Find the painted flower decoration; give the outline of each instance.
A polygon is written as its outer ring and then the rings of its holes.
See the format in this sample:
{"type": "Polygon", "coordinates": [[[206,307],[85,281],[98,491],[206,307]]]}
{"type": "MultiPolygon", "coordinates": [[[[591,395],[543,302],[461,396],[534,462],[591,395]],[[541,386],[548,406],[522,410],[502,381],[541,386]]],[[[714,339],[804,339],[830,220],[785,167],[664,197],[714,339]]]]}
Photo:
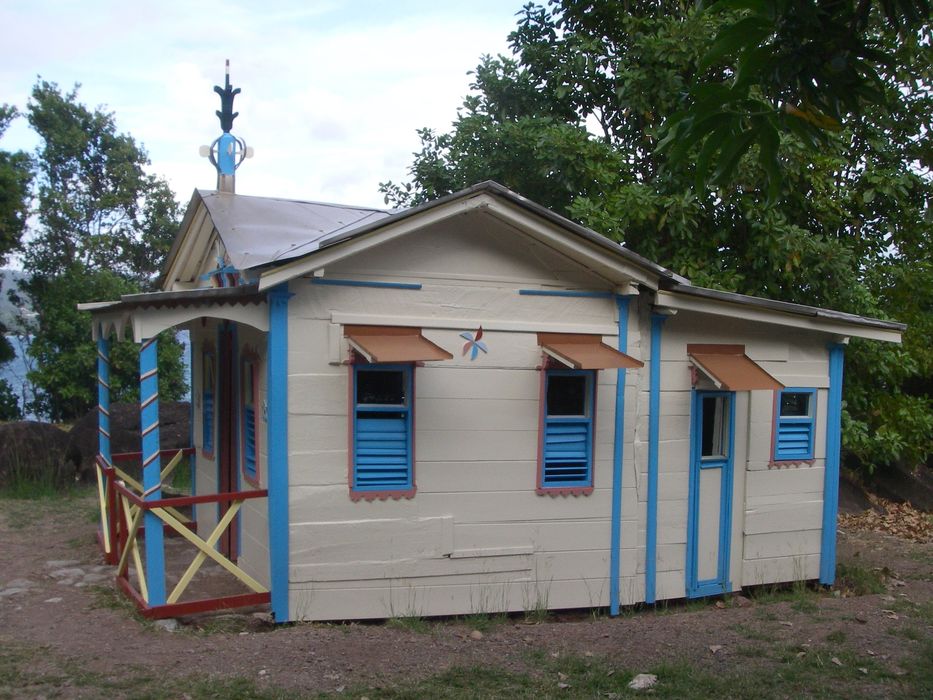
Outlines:
{"type": "Polygon", "coordinates": [[[463,346],[462,355],[466,356],[469,351],[470,354],[470,360],[473,361],[477,359],[479,352],[488,353],[488,348],[481,340],[483,336],[483,328],[480,326],[475,333],[463,332],[459,335],[467,341],[463,346]]]}

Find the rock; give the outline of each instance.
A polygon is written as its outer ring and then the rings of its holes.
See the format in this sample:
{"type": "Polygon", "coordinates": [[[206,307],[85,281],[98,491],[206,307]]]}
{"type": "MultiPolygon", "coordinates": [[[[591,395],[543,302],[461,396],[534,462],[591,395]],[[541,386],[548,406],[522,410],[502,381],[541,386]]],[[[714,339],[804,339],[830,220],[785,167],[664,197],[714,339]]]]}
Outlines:
{"type": "Polygon", "coordinates": [[[50,560],[45,563],[46,567],[54,569],[59,569],[69,567],[73,567],[81,564],[81,560],[50,560]]]}
{"type": "Polygon", "coordinates": [[[742,595],[735,595],[732,599],[733,603],[736,607],[743,608],[752,606],[753,602],[748,598],[742,595]]]}
{"type": "Polygon", "coordinates": [[[0,589],[0,598],[4,598],[12,596],[21,593],[26,592],[28,589],[20,587],[12,587],[10,588],[0,589]]]}
{"type": "Polygon", "coordinates": [[[274,620],[273,615],[268,612],[263,612],[254,612],[252,615],[253,618],[260,622],[267,624],[273,624],[274,620]]]}
{"type": "MultiPolygon", "coordinates": [[[[98,411],[96,406],[75,423],[66,446],[66,457],[77,466],[77,474],[81,481],[88,482],[95,480],[95,460],[98,448],[98,411]]],[[[111,453],[138,452],[141,446],[139,405],[132,403],[113,403],[111,407],[111,453]]],[[[159,434],[162,449],[179,449],[190,446],[190,404],[186,402],[159,402],[159,434]]],[[[126,464],[120,465],[132,474],[139,472],[139,465],[126,464]]]]}
{"type": "Polygon", "coordinates": [[[563,682],[559,682],[556,686],[560,689],[567,689],[571,687],[569,683],[563,682]]]}
{"type": "Polygon", "coordinates": [[[70,435],[51,424],[35,421],[19,421],[0,425],[0,487],[8,486],[16,481],[24,478],[61,487],[74,481],[76,466],[65,458],[70,435]]]}
{"type": "Polygon", "coordinates": [[[833,657],[832,656],[831,661],[834,665],[841,667],[844,665],[838,657],[833,657]]]}
{"type": "Polygon", "coordinates": [[[34,581],[27,579],[14,579],[8,582],[4,585],[8,588],[22,588],[27,589],[33,587],[37,585],[34,581]]]}
{"type": "Polygon", "coordinates": [[[170,618],[166,619],[157,620],[154,622],[154,626],[165,631],[170,632],[175,632],[178,628],[178,621],[175,619],[170,618]]]}
{"type": "Polygon", "coordinates": [[[54,597],[52,598],[47,599],[43,602],[48,603],[59,603],[63,601],[63,597],[54,597]]]}
{"type": "Polygon", "coordinates": [[[658,677],[653,674],[637,674],[627,686],[631,689],[639,690],[652,688],[658,683],[658,677]]]}
{"type": "Polygon", "coordinates": [[[476,640],[480,640],[483,639],[483,633],[478,630],[473,630],[469,635],[470,639],[476,640]]]}
{"type": "Polygon", "coordinates": [[[85,572],[82,568],[65,568],[59,569],[49,572],[49,576],[56,579],[74,578],[83,577],[85,576],[85,572]]]}
{"type": "Polygon", "coordinates": [[[715,655],[716,654],[723,649],[723,645],[711,645],[708,647],[710,652],[715,655]]]}

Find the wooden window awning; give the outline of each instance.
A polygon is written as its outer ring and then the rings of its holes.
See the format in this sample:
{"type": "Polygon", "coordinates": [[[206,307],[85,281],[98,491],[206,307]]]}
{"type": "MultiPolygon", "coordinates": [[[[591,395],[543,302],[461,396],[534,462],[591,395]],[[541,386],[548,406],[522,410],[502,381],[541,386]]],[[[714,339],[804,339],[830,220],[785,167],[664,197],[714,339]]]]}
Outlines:
{"type": "Polygon", "coordinates": [[[586,370],[618,368],[639,368],[645,366],[642,362],[603,343],[601,336],[585,334],[543,333],[538,333],[538,342],[544,352],[559,362],[573,369],[582,369],[586,370]]]}
{"type": "Polygon", "coordinates": [[[731,391],[762,390],[782,390],[785,386],[779,382],[746,355],[744,345],[709,344],[687,344],[687,353],[690,361],[720,389],[731,391]]]}
{"type": "Polygon", "coordinates": [[[452,359],[453,355],[422,336],[420,328],[410,327],[346,325],[343,331],[353,349],[362,355],[369,363],[413,362],[445,360],[452,359]]]}

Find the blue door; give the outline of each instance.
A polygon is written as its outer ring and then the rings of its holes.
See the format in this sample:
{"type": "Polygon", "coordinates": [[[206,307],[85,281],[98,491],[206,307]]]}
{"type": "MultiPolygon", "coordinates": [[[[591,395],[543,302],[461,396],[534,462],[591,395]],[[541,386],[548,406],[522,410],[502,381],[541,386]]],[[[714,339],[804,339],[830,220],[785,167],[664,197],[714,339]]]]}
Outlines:
{"type": "Polygon", "coordinates": [[[735,411],[734,392],[710,391],[694,391],[691,415],[691,461],[689,483],[686,588],[687,597],[699,597],[722,594],[730,591],[729,572],[731,540],[735,411]]]}

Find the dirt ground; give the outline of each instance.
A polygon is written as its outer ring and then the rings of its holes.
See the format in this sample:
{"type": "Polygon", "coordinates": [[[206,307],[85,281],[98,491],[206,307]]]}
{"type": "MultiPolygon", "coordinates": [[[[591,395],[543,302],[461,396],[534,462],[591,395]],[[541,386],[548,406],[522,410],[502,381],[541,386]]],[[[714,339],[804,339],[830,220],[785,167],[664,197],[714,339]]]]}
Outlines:
{"type": "MultiPolygon", "coordinates": [[[[0,697],[100,697],[133,695],[124,684],[127,674],[149,679],[147,689],[159,688],[159,678],[248,678],[254,688],[316,694],[368,687],[370,699],[395,685],[415,682],[455,667],[485,667],[532,674],[539,672],[541,660],[578,657],[637,672],[675,661],[708,673],[735,674],[748,665],[778,663],[769,651],[777,647],[798,658],[819,657],[821,663],[859,667],[848,680],[875,698],[911,694],[899,681],[933,640],[933,543],[914,543],[873,532],[839,532],[839,560],[848,572],[843,590],[820,592],[802,590],[762,591],[728,599],[628,611],[618,618],[587,612],[558,614],[534,623],[519,616],[494,619],[473,618],[413,623],[270,625],[252,613],[186,621],[172,632],[140,620],[113,590],[111,568],[103,566],[96,546],[93,493],[75,498],[37,502],[0,500],[0,697]],[[885,583],[879,594],[851,595],[860,578],[885,583]]],[[[186,697],[166,681],[165,697],[186,697]]]]}

